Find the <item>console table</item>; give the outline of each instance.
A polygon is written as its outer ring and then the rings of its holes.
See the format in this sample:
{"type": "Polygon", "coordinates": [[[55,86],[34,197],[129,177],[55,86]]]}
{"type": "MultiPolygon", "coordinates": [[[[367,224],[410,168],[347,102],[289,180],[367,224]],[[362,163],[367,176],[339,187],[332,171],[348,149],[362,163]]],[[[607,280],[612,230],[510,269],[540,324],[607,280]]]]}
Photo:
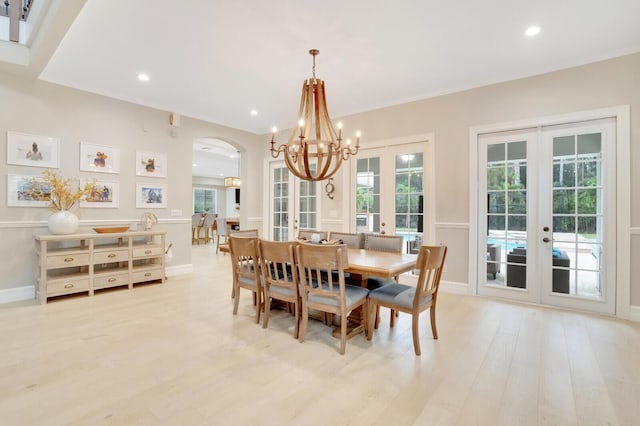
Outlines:
{"type": "Polygon", "coordinates": [[[95,290],[122,286],[126,286],[130,289],[137,283],[159,280],[162,284],[165,280],[165,261],[164,257],[166,232],[148,231],[132,231],[117,233],[86,233],[66,235],[36,235],[35,240],[39,263],[36,288],[36,298],[44,305],[50,297],[79,293],[87,293],[92,297],[95,290]]]}

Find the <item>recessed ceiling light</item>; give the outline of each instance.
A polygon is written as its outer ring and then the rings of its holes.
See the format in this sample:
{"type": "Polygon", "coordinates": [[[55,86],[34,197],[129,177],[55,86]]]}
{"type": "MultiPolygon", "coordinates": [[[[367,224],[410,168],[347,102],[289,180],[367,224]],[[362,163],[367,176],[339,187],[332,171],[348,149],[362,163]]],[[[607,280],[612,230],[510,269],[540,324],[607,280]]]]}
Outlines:
{"type": "Polygon", "coordinates": [[[141,81],[149,81],[150,78],[148,74],[144,73],[139,73],[137,76],[137,78],[141,81]]]}
{"type": "Polygon", "coordinates": [[[258,111],[254,109],[255,110],[251,110],[250,113],[250,115],[255,116],[259,115],[258,114],[258,111]]]}
{"type": "Polygon", "coordinates": [[[192,164],[193,167],[197,167],[197,164],[195,163],[192,164]]]}
{"type": "Polygon", "coordinates": [[[531,37],[539,34],[541,30],[541,27],[533,25],[528,28],[527,28],[524,34],[529,37],[531,37]]]}

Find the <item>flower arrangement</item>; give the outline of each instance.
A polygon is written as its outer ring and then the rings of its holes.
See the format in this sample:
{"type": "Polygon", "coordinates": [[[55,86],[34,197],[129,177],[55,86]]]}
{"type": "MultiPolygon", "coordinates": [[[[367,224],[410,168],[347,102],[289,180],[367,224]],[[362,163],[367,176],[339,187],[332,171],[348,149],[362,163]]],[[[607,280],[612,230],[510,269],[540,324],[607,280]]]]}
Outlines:
{"type": "Polygon", "coordinates": [[[50,201],[50,210],[55,211],[59,211],[68,210],[87,197],[91,193],[92,189],[95,184],[95,180],[89,181],[82,186],[77,185],[75,191],[73,183],[76,179],[63,177],[57,172],[48,169],[42,172],[43,176],[41,180],[34,179],[28,193],[31,198],[50,201]]]}

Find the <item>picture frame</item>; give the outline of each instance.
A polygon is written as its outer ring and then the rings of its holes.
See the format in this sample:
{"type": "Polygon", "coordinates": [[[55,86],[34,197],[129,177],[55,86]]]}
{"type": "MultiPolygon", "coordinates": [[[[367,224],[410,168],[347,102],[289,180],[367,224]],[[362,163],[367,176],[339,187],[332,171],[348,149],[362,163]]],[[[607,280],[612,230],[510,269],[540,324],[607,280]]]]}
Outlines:
{"type": "Polygon", "coordinates": [[[163,178],[167,178],[167,155],[162,153],[158,153],[146,151],[136,151],[136,175],[139,176],[163,178]]]}
{"type": "Polygon", "coordinates": [[[88,143],[80,143],[80,170],[90,172],[118,174],[120,171],[120,151],[119,149],[107,146],[88,143]]]}
{"type": "Polygon", "coordinates": [[[152,208],[167,208],[167,185],[151,183],[138,183],[136,186],[136,208],[143,208],[147,209],[152,208]]]}
{"type": "Polygon", "coordinates": [[[7,177],[7,207],[49,207],[50,203],[49,195],[50,191],[48,185],[45,184],[42,176],[38,175],[19,175],[9,174],[7,177]],[[39,197],[30,196],[27,192],[32,188],[37,190],[43,194],[39,197]],[[33,188],[33,184],[40,186],[37,188],[33,188]]]}
{"type": "MultiPolygon", "coordinates": [[[[80,202],[80,208],[119,208],[119,200],[120,196],[119,183],[114,181],[94,180],[93,189],[90,195],[84,200],[80,202]]],[[[90,181],[84,179],[81,183],[83,186],[90,181]]]]}
{"type": "Polygon", "coordinates": [[[27,134],[17,132],[7,131],[7,164],[12,164],[24,166],[59,169],[59,164],[60,142],[59,138],[27,134]]]}

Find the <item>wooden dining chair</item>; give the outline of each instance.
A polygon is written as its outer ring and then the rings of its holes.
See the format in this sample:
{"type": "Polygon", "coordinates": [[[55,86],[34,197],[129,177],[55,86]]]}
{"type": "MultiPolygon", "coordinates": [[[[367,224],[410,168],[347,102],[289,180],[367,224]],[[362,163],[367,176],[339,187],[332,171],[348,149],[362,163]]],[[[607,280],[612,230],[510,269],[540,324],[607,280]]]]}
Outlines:
{"type": "Polygon", "coordinates": [[[204,224],[205,218],[201,213],[196,213],[192,215],[192,244],[196,243],[199,244],[200,240],[200,235],[202,228],[204,224]]]}
{"type": "MultiPolygon", "coordinates": [[[[296,258],[299,271],[301,297],[302,301],[302,317],[299,335],[299,341],[304,342],[308,324],[309,308],[340,316],[340,354],[345,354],[347,335],[348,313],[361,306],[366,314],[368,289],[344,284],[344,269],[348,267],[347,249],[346,245],[324,245],[301,243],[296,247],[296,258]]],[[[354,334],[364,329],[364,323],[353,330],[350,334],[354,334]]]]}
{"type": "Polygon", "coordinates": [[[216,222],[217,216],[218,215],[210,213],[205,216],[205,219],[202,228],[203,228],[204,236],[199,239],[204,239],[204,243],[206,244],[214,240],[213,235],[213,226],[216,222]]]}
{"type": "Polygon", "coordinates": [[[390,327],[393,327],[395,318],[394,311],[407,313],[412,315],[412,326],[414,349],[417,356],[421,354],[419,338],[419,315],[425,310],[430,309],[430,319],[433,338],[438,339],[436,324],[436,306],[438,290],[447,252],[447,246],[421,246],[419,252],[416,266],[420,271],[416,287],[400,284],[393,282],[388,285],[384,285],[370,292],[368,297],[369,311],[367,318],[367,338],[371,340],[376,320],[376,313],[379,307],[386,307],[391,309],[390,322],[390,327]]]}
{"type": "Polygon", "coordinates": [[[256,323],[260,322],[260,316],[263,306],[263,301],[262,280],[259,266],[259,241],[258,237],[241,237],[233,235],[229,237],[230,255],[233,275],[232,294],[234,297],[234,305],[233,314],[237,316],[241,288],[249,290],[253,293],[253,298],[256,309],[256,323]]]}
{"type": "Polygon", "coordinates": [[[300,313],[301,305],[299,289],[299,282],[295,259],[295,249],[298,244],[296,241],[287,241],[279,242],[263,240],[259,240],[260,262],[262,273],[265,305],[263,323],[263,328],[267,328],[269,322],[271,299],[281,300],[292,305],[294,309],[295,320],[293,336],[297,339],[299,335],[300,313]]]}

